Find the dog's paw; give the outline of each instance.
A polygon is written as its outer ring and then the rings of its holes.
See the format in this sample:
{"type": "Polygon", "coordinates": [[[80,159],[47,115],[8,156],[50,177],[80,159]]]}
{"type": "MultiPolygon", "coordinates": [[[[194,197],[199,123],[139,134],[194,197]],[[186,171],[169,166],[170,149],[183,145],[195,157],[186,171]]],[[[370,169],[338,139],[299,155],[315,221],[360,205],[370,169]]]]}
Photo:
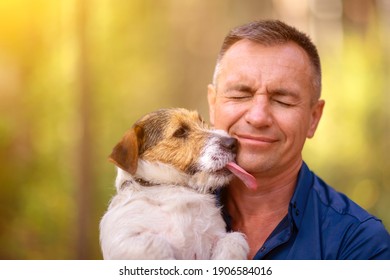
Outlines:
{"type": "Polygon", "coordinates": [[[237,232],[230,232],[225,235],[220,239],[218,241],[213,251],[212,259],[218,260],[216,259],[224,260],[246,260],[249,252],[249,247],[244,234],[237,232]]]}

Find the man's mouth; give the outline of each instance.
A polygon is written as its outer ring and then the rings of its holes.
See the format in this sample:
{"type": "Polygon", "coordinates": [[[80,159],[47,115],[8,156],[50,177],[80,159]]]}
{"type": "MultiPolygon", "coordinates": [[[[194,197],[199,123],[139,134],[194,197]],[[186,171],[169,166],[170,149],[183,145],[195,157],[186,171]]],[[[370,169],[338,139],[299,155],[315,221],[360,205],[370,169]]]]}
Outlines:
{"type": "Polygon", "coordinates": [[[236,136],[240,142],[242,141],[250,143],[255,143],[253,144],[260,143],[267,143],[271,144],[278,141],[277,139],[273,137],[263,136],[258,136],[242,134],[238,134],[240,135],[236,135],[236,136]]]}

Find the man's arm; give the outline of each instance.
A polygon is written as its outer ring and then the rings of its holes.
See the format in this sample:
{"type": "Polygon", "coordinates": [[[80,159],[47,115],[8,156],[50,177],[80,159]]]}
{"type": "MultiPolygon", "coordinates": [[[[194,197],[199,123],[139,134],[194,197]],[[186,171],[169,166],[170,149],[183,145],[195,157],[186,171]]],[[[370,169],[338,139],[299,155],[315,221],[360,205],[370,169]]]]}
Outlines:
{"type": "Polygon", "coordinates": [[[390,260],[390,236],[381,221],[374,218],[370,218],[362,223],[358,226],[350,231],[350,233],[345,238],[344,244],[339,253],[339,259],[357,259],[366,260],[370,259],[383,260],[390,260]]]}

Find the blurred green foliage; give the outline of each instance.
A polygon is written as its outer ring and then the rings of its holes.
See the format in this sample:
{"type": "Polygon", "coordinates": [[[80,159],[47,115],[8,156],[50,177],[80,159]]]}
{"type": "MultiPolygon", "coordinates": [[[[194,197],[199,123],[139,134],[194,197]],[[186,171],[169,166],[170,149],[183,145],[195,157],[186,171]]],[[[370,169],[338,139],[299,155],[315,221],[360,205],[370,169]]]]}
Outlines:
{"type": "MultiPolygon", "coordinates": [[[[224,35],[232,27],[250,20],[275,16],[290,22],[276,1],[182,1],[60,0],[0,1],[0,259],[101,259],[98,237],[98,224],[114,191],[115,168],[107,161],[107,156],[127,128],[142,115],[157,108],[178,106],[199,110],[207,119],[206,86],[211,80],[215,59],[224,35]]],[[[382,219],[389,229],[390,173],[389,151],[390,139],[389,85],[390,59],[389,26],[378,13],[379,7],[370,5],[372,12],[365,21],[352,21],[344,16],[337,19],[342,37],[330,30],[326,39],[320,31],[313,36],[319,46],[323,67],[323,97],[326,101],[325,112],[315,138],[308,141],[304,153],[305,159],[316,173],[338,190],[344,192],[368,210],[382,219]],[[335,42],[336,47],[328,47],[330,42],[335,42]]],[[[324,19],[308,22],[309,28],[324,25],[324,19]]],[[[309,19],[316,18],[315,10],[307,9],[306,14],[309,19]]]]}

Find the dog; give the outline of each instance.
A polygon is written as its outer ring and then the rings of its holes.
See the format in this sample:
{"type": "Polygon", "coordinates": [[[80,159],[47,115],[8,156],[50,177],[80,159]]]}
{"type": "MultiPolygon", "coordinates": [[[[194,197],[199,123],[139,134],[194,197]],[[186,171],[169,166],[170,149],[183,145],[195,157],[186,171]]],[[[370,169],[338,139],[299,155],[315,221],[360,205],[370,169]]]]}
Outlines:
{"type": "Polygon", "coordinates": [[[232,172],[240,177],[244,172],[234,162],[237,149],[237,140],[221,130],[210,129],[197,112],[179,108],[157,110],[144,116],[133,125],[114,148],[108,159],[117,166],[117,176],[115,181],[116,193],[100,223],[100,243],[104,259],[243,259],[247,259],[249,248],[244,235],[239,232],[226,232],[226,226],[214,194],[217,189],[227,184],[233,176],[232,172]]]}

